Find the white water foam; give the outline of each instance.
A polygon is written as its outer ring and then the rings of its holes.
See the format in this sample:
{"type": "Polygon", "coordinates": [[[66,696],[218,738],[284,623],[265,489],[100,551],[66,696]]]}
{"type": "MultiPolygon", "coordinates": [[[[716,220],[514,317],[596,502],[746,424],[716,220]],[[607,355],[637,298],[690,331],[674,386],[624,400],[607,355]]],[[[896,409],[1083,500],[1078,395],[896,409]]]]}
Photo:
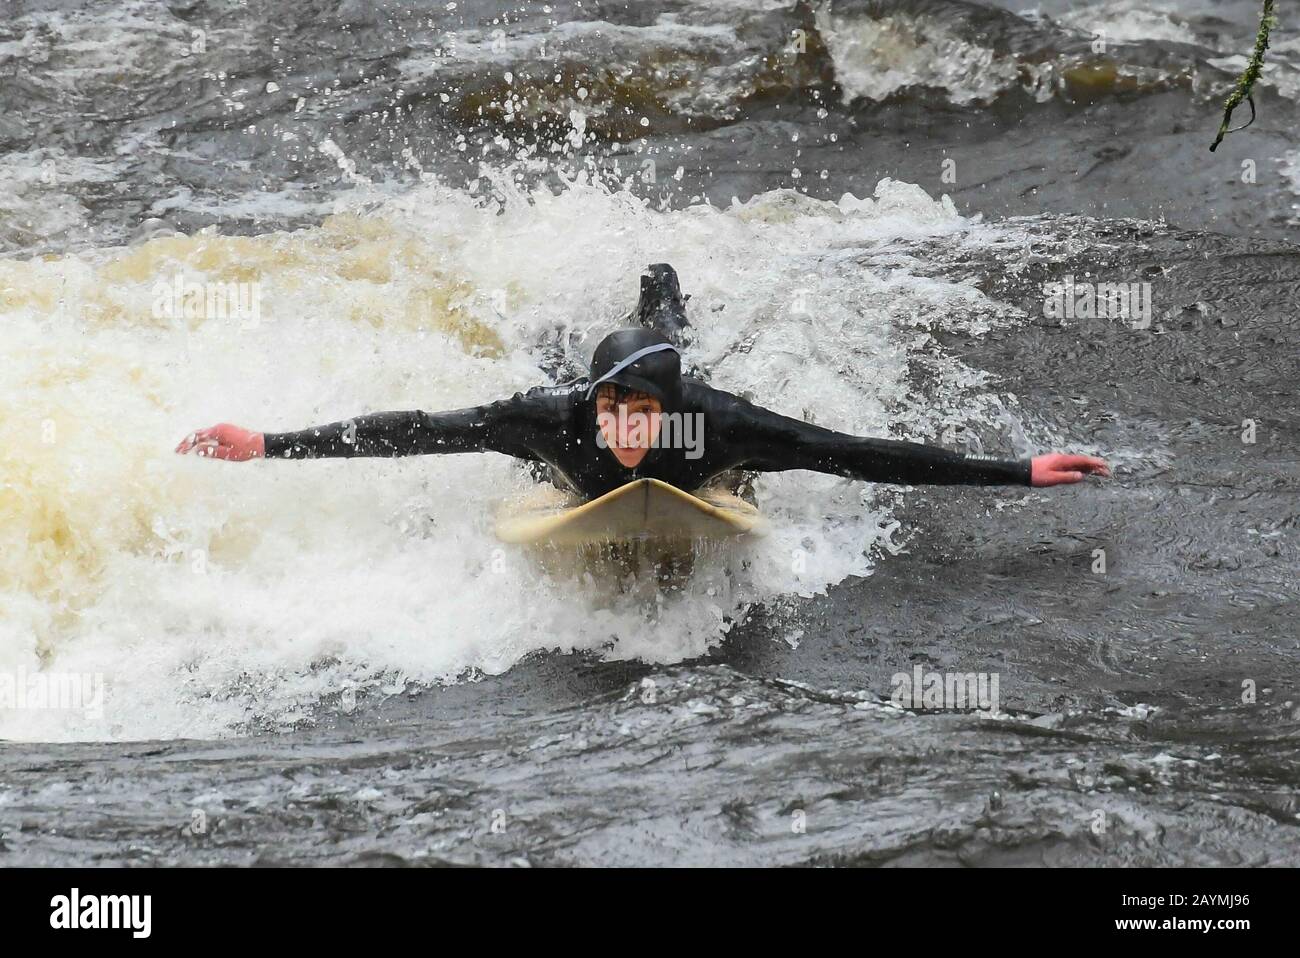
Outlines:
{"type": "MultiPolygon", "coordinates": [[[[686,587],[651,602],[608,581],[554,579],[491,535],[496,502],[530,488],[523,471],[503,456],[467,455],[390,460],[228,463],[174,456],[171,449],[188,430],[224,420],[268,431],[291,429],[388,408],[463,408],[543,382],[537,345],[562,327],[599,339],[636,301],[639,271],[649,262],[671,261],[680,273],[699,338],[691,359],[712,368],[716,386],[751,393],[766,406],[856,434],[890,435],[890,423],[920,421],[905,379],[910,355],[931,348],[915,317],[945,312],[999,314],[974,288],[908,275],[898,241],[949,236],[969,244],[981,228],[914,186],[883,180],[874,199],[827,202],[780,190],[722,210],[705,205],[661,213],[629,194],[578,181],[556,194],[498,188],[499,203],[430,182],[363,215],[339,215],[318,228],[246,238],[205,233],[155,238],[135,246],[0,263],[0,672],[103,674],[108,695],[101,716],[74,710],[0,708],[0,737],[30,741],[224,736],[251,723],[275,728],[302,719],[331,693],[446,681],[505,670],[538,649],[579,650],[666,663],[702,654],[748,606],[818,591],[871,567],[873,550],[890,542],[891,518],[864,484],[802,472],[764,477],[757,494],[776,531],[751,546],[730,577],[704,559],[686,587]],[[220,320],[154,318],[155,285],[185,279],[261,284],[261,324],[244,330],[220,320]]],[[[988,410],[959,393],[973,383],[948,359],[955,392],[945,416],[978,418],[988,410]]]]}
{"type": "Polygon", "coordinates": [[[1103,2],[1073,7],[1059,16],[1061,23],[1095,37],[1103,38],[1108,43],[1139,43],[1143,41],[1162,41],[1193,44],[1199,40],[1175,5],[1149,1],[1136,8],[1130,0],[1103,0],[1103,2]]]}
{"type": "Polygon", "coordinates": [[[880,101],[907,87],[926,86],[942,89],[954,105],[986,103],[1015,86],[1026,86],[1041,102],[1051,98],[1050,66],[1032,66],[960,37],[935,18],[897,13],[882,18],[838,15],[825,4],[816,8],[816,25],[834,62],[836,78],[842,89],[845,103],[864,98],[880,101]]]}

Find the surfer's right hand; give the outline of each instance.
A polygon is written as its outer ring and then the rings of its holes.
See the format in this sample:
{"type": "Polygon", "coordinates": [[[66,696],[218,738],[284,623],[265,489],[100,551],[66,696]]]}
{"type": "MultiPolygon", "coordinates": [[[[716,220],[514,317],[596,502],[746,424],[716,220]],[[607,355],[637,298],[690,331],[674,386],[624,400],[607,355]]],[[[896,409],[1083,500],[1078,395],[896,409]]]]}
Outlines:
{"type": "Polygon", "coordinates": [[[265,457],[265,442],[263,433],[247,430],[231,424],[223,423],[212,427],[195,431],[180,442],[174,451],[180,454],[193,452],[200,456],[233,461],[242,461],[265,457]]]}

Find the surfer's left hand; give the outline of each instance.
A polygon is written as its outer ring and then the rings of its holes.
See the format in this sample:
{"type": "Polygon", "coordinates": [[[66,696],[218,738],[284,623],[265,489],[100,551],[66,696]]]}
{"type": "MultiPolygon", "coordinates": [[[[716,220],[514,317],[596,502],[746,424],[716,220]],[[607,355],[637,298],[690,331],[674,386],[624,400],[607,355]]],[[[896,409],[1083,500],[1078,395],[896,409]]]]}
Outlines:
{"type": "Polygon", "coordinates": [[[1031,485],[1038,487],[1081,482],[1088,473],[1106,478],[1111,475],[1109,467],[1103,459],[1090,456],[1053,453],[1033,457],[1031,461],[1031,485]]]}

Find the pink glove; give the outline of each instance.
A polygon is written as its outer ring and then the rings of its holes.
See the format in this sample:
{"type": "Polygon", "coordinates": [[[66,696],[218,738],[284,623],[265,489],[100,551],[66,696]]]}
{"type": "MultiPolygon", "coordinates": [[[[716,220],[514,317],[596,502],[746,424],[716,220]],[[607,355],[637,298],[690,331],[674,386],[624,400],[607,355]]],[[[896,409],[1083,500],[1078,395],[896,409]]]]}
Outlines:
{"type": "Polygon", "coordinates": [[[201,456],[233,461],[242,461],[265,457],[265,443],[263,433],[250,431],[230,424],[223,423],[192,433],[179,443],[175,450],[179,454],[194,452],[201,456]]]}
{"type": "Polygon", "coordinates": [[[1108,477],[1112,474],[1104,460],[1096,457],[1056,453],[1034,456],[1031,461],[1031,485],[1037,487],[1075,483],[1083,480],[1086,474],[1093,474],[1103,477],[1108,477]]]}

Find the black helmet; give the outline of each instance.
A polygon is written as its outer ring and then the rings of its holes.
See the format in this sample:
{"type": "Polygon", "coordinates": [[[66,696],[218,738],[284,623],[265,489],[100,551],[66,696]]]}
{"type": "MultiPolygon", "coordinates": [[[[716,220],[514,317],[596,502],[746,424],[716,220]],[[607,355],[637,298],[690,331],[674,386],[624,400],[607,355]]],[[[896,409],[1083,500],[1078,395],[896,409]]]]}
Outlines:
{"type": "Polygon", "coordinates": [[[668,412],[680,404],[681,390],[681,359],[676,347],[660,332],[644,329],[623,329],[606,336],[597,346],[593,356],[587,398],[591,397],[598,386],[606,382],[655,396],[668,412]]]}

